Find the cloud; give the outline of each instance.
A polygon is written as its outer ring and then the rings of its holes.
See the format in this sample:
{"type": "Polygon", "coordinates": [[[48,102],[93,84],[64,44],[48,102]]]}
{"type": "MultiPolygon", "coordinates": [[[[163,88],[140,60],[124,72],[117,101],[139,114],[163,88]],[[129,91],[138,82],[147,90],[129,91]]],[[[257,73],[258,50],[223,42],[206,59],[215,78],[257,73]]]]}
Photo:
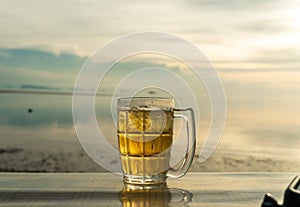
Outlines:
{"type": "Polygon", "coordinates": [[[254,0],[250,1],[246,0],[229,0],[225,1],[221,0],[191,0],[187,1],[187,4],[191,4],[191,5],[200,7],[204,6],[209,7],[213,9],[228,10],[230,11],[240,9],[248,10],[249,9],[256,9],[259,7],[261,7],[266,8],[266,7],[270,8],[270,6],[275,5],[280,1],[276,0],[265,0],[267,1],[254,0]]]}
{"type": "Polygon", "coordinates": [[[285,22],[283,19],[280,19],[276,16],[272,18],[268,17],[265,17],[255,18],[246,22],[247,23],[243,22],[238,23],[236,30],[238,30],[245,33],[258,35],[264,34],[273,35],[276,33],[280,33],[288,31],[290,28],[285,22]]]}
{"type": "MultiPolygon", "coordinates": [[[[7,47],[26,47],[45,48],[59,54],[61,50],[88,56],[99,47],[121,35],[129,33],[144,31],[160,31],[172,33],[182,36],[206,49],[206,44],[212,46],[209,56],[215,59],[217,53],[225,59],[232,50],[219,51],[219,46],[236,49],[232,56],[247,52],[263,46],[270,47],[263,44],[267,39],[271,39],[275,34],[283,32],[296,32],[289,25],[290,21],[299,22],[297,16],[291,17],[287,15],[282,15],[282,12],[288,12],[297,2],[289,1],[284,2],[276,0],[259,1],[233,0],[226,1],[218,0],[195,0],[183,1],[179,0],[169,1],[152,1],[148,2],[142,1],[125,2],[118,0],[108,2],[100,1],[86,1],[78,0],[74,1],[46,2],[27,1],[26,4],[14,0],[6,1],[0,9],[1,16],[0,25],[1,34],[0,45],[7,47]],[[253,40],[258,38],[258,42],[254,44],[253,40]],[[246,41],[250,45],[245,45],[246,41]]],[[[287,44],[282,38],[275,42],[282,42],[281,47],[287,44]]],[[[295,34],[294,41],[300,35],[295,34]]]]}
{"type": "Polygon", "coordinates": [[[80,70],[86,58],[75,54],[67,53],[61,53],[59,54],[47,51],[42,51],[37,49],[21,48],[7,49],[9,48],[0,48],[0,67],[1,73],[0,80],[0,88],[18,88],[31,85],[55,88],[72,88],[77,74],[80,70]]]}
{"type": "Polygon", "coordinates": [[[4,48],[0,48],[0,66],[3,66],[15,68],[24,68],[41,70],[56,71],[63,72],[78,71],[78,70],[84,62],[85,58],[74,54],[67,53],[63,53],[57,54],[52,52],[42,51],[35,49],[20,48],[10,49],[4,48]]]}
{"type": "Polygon", "coordinates": [[[300,64],[299,58],[300,56],[300,51],[298,48],[290,47],[285,48],[269,49],[262,49],[258,48],[250,53],[246,56],[239,58],[233,59],[235,58],[229,59],[218,59],[213,61],[217,68],[224,72],[273,72],[277,71],[288,72],[300,72],[299,68],[300,64]]]}
{"type": "MultiPolygon", "coordinates": [[[[20,48],[9,49],[7,48],[0,48],[0,70],[1,68],[0,87],[3,88],[29,89],[65,89],[69,90],[73,88],[74,83],[79,72],[87,58],[76,54],[66,53],[57,53],[49,51],[42,51],[38,49],[20,48]]],[[[174,72],[180,72],[182,63],[178,61],[179,67],[173,59],[161,55],[147,56],[142,55],[137,57],[133,56],[120,61],[112,67],[110,71],[106,74],[101,86],[104,86],[105,90],[112,90],[111,85],[115,85],[124,77],[134,71],[142,68],[151,67],[156,67],[170,69],[174,72]]]]}
{"type": "Polygon", "coordinates": [[[292,47],[288,48],[280,48],[271,50],[269,49],[259,50],[253,55],[255,56],[251,58],[250,57],[249,62],[258,62],[277,63],[300,63],[300,50],[299,48],[295,48],[292,47]]]}

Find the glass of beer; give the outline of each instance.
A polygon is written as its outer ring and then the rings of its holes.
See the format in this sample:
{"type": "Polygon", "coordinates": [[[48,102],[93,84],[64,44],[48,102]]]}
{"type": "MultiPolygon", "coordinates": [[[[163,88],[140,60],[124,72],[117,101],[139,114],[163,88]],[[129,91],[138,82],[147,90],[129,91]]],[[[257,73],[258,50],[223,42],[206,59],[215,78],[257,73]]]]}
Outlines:
{"type": "Polygon", "coordinates": [[[174,100],[170,98],[144,97],[118,98],[118,143],[122,166],[124,182],[130,184],[145,185],[149,185],[165,183],[168,177],[181,177],[185,175],[191,164],[194,157],[196,142],[194,114],[192,108],[182,109],[178,109],[174,108],[174,100]],[[183,120],[186,126],[188,143],[186,147],[186,153],[179,167],[175,169],[170,166],[170,159],[173,140],[174,122],[175,117],[183,120]]]}

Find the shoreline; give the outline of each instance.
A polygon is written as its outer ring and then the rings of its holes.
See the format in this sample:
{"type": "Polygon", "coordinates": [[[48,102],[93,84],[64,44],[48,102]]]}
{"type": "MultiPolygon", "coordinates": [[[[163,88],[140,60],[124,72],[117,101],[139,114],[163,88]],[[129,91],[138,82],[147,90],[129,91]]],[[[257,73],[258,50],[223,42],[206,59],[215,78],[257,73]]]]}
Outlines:
{"type": "MultiPolygon", "coordinates": [[[[83,149],[68,151],[59,150],[55,151],[47,151],[8,147],[6,148],[0,148],[0,172],[107,172],[107,171],[94,162],[85,152],[83,149]]],[[[300,163],[295,159],[284,157],[261,156],[247,155],[229,154],[215,152],[209,159],[202,163],[199,160],[199,155],[195,156],[194,160],[189,172],[297,172],[300,168],[300,163]]]]}

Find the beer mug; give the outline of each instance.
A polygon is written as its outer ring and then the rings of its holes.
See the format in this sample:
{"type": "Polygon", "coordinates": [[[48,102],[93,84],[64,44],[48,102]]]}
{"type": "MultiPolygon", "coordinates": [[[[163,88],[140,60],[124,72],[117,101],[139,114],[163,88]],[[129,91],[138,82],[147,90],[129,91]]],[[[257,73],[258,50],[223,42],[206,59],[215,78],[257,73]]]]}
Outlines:
{"type": "Polygon", "coordinates": [[[165,183],[167,178],[171,177],[175,178],[184,176],[192,163],[195,152],[196,140],[194,114],[192,108],[184,109],[178,109],[174,108],[174,100],[170,98],[138,97],[122,98],[118,99],[118,143],[123,173],[123,179],[125,183],[143,185],[148,185],[165,183]],[[173,141],[174,121],[177,117],[184,121],[187,131],[187,144],[184,158],[180,165],[177,169],[173,169],[170,165],[171,150],[173,141]],[[182,114],[187,112],[188,116],[182,114]]]}

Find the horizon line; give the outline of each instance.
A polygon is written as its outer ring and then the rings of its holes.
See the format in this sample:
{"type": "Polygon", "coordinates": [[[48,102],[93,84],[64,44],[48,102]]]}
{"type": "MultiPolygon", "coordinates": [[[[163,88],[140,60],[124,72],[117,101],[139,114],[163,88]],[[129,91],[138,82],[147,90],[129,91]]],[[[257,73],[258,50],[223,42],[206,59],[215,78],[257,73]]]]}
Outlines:
{"type": "Polygon", "coordinates": [[[112,94],[110,93],[96,93],[87,92],[61,91],[42,90],[29,90],[11,89],[0,89],[0,94],[20,94],[39,95],[54,95],[71,96],[75,95],[84,96],[95,96],[93,95],[100,96],[112,96],[112,94]]]}

